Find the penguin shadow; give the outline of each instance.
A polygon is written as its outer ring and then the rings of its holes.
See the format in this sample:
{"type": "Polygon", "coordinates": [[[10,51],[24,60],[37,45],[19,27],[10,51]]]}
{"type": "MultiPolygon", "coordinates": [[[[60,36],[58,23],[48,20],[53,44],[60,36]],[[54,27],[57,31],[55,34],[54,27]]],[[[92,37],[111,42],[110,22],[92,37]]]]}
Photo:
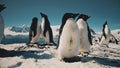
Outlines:
{"type": "Polygon", "coordinates": [[[81,61],[81,57],[77,56],[70,58],[64,58],[63,61],[68,63],[79,62],[81,61]]]}
{"type": "Polygon", "coordinates": [[[26,43],[27,46],[25,47],[21,47],[19,50],[22,48],[23,49],[28,48],[26,47],[31,47],[43,49],[44,48],[51,48],[49,47],[54,46],[56,49],[58,45],[53,43],[45,44],[47,43],[42,44],[38,43],[26,43]]]}
{"type": "Polygon", "coordinates": [[[95,57],[87,57],[89,56],[85,57],[81,57],[77,56],[76,57],[70,58],[66,58],[62,59],[65,60],[63,61],[69,63],[80,62],[84,63],[92,61],[91,63],[98,63],[102,65],[116,67],[120,67],[120,59],[111,59],[107,58],[95,57]]]}
{"type": "Polygon", "coordinates": [[[103,58],[99,57],[90,57],[86,56],[88,57],[81,57],[81,61],[79,61],[84,63],[92,61],[91,63],[97,63],[102,65],[116,67],[120,67],[120,59],[115,59],[105,58],[101,57],[103,58]]]}
{"type": "Polygon", "coordinates": [[[0,48],[0,57],[3,58],[8,57],[12,57],[19,56],[17,57],[22,56],[21,58],[23,59],[27,59],[31,58],[36,59],[51,59],[53,56],[49,54],[43,52],[45,51],[43,50],[38,51],[34,50],[30,51],[32,50],[26,51],[22,51],[8,50],[0,48]]]}

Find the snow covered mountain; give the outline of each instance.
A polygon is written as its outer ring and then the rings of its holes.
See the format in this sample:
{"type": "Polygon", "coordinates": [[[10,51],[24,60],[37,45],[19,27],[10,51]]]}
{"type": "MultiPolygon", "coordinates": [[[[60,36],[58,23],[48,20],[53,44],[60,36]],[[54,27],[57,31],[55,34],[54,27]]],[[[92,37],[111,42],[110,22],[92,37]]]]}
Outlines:
{"type": "Polygon", "coordinates": [[[24,32],[29,32],[29,27],[25,25],[21,25],[23,26],[17,26],[19,27],[14,26],[10,28],[9,29],[14,32],[21,32],[26,33],[24,32]]]}

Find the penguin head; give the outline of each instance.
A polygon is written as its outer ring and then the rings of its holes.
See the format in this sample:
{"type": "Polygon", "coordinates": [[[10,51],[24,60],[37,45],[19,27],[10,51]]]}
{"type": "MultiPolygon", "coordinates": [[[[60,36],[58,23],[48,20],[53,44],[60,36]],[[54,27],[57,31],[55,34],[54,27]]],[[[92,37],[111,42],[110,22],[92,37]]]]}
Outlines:
{"type": "Polygon", "coordinates": [[[104,25],[103,23],[103,27],[104,29],[107,25],[108,27],[107,21],[105,21],[104,25]]]}
{"type": "Polygon", "coordinates": [[[0,12],[6,8],[5,6],[4,8],[4,4],[1,5],[0,3],[0,12]]]}
{"type": "Polygon", "coordinates": [[[80,14],[76,13],[65,13],[63,17],[63,19],[67,19],[66,20],[69,18],[71,18],[75,19],[75,17],[76,17],[80,14]]]}
{"type": "Polygon", "coordinates": [[[62,22],[64,25],[65,23],[67,20],[67,19],[72,18],[74,19],[80,14],[76,13],[66,13],[63,15],[62,22]]]}
{"type": "Polygon", "coordinates": [[[78,18],[79,19],[84,19],[82,20],[87,21],[88,18],[89,20],[90,16],[84,14],[80,14],[78,18]]]}
{"type": "Polygon", "coordinates": [[[40,15],[41,15],[43,19],[43,23],[48,27],[50,27],[50,23],[47,15],[41,12],[40,11],[40,15]]]}
{"type": "Polygon", "coordinates": [[[47,15],[41,12],[40,11],[40,15],[43,17],[47,17],[47,15]]]}
{"type": "Polygon", "coordinates": [[[38,20],[37,16],[36,18],[35,16],[32,20],[33,23],[37,22],[38,20]]]}

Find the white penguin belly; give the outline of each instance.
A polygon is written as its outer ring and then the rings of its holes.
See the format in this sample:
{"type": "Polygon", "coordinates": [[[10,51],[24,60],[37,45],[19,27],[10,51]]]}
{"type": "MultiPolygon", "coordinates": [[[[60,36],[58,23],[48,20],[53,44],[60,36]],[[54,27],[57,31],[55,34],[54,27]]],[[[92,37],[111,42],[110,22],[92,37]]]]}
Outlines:
{"type": "Polygon", "coordinates": [[[4,22],[2,16],[0,14],[0,44],[3,37],[4,33],[4,22]]]}
{"type": "Polygon", "coordinates": [[[88,31],[86,22],[82,19],[79,19],[77,22],[78,28],[79,26],[80,36],[80,52],[89,52],[90,48],[90,43],[88,39],[88,31]]]}
{"type": "Polygon", "coordinates": [[[102,36],[100,44],[103,45],[108,45],[109,43],[110,37],[108,36],[107,35],[106,40],[104,36],[102,36]]]}
{"type": "Polygon", "coordinates": [[[46,35],[46,37],[44,37],[44,40],[46,44],[47,44],[51,43],[49,41],[49,32],[47,30],[46,35]]]}
{"type": "Polygon", "coordinates": [[[80,52],[89,52],[90,48],[90,44],[88,38],[88,34],[87,30],[83,29],[80,29],[80,52]]]}
{"type": "Polygon", "coordinates": [[[78,55],[80,46],[80,39],[79,34],[79,30],[76,24],[72,21],[68,21],[64,26],[63,29],[60,39],[60,41],[58,49],[58,53],[59,59],[68,58],[74,57],[74,56],[78,55]]]}

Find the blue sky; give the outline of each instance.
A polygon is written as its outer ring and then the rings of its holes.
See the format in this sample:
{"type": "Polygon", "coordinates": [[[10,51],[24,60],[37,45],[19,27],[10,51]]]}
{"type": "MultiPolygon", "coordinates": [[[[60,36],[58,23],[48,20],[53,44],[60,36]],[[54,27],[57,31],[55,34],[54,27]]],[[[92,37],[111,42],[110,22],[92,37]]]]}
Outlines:
{"type": "Polygon", "coordinates": [[[60,25],[61,23],[62,17],[64,13],[68,12],[79,13],[83,13],[88,15],[92,17],[90,19],[89,17],[88,23],[90,27],[91,28],[96,31],[102,31],[102,26],[103,24],[107,19],[108,23],[108,24],[111,30],[116,29],[120,29],[120,0],[0,0],[0,4],[1,3],[5,4],[7,8],[2,12],[0,13],[2,14],[4,18],[5,24],[6,27],[15,26],[20,26],[24,24],[28,25],[29,26],[31,25],[31,21],[33,17],[38,17],[40,22],[41,22],[41,19],[40,12],[42,12],[48,15],[49,20],[51,25],[60,25]]]}

